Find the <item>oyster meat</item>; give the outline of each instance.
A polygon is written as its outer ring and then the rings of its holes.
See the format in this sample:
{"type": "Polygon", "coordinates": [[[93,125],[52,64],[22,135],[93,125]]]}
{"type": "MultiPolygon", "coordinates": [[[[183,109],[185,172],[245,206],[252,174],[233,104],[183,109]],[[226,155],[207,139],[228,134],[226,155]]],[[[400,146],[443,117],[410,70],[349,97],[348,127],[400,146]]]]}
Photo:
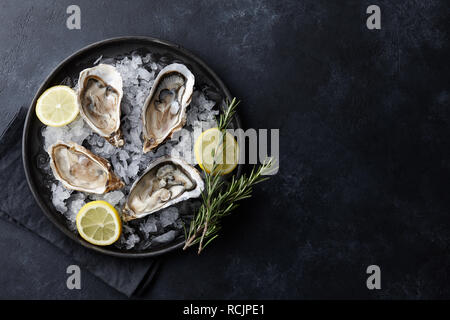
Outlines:
{"type": "Polygon", "coordinates": [[[142,111],[143,131],[144,142],[143,151],[145,153],[155,148],[167,138],[171,137],[172,134],[183,127],[186,121],[186,110],[191,101],[195,80],[194,76],[187,67],[181,64],[174,63],[169,65],[162,69],[156,78],[149,95],[146,100],[142,111]]]}
{"type": "Polygon", "coordinates": [[[204,183],[198,171],[181,159],[165,156],[151,163],[145,173],[136,181],[132,187],[124,208],[122,217],[124,221],[127,221],[143,217],[164,208],[168,207],[181,201],[200,196],[204,188],[204,183]]]}
{"type": "Polygon", "coordinates": [[[113,145],[117,147],[122,146],[124,142],[120,128],[120,121],[121,111],[120,106],[123,94],[122,83],[122,78],[120,74],[112,65],[100,64],[96,67],[86,69],[81,72],[79,78],[78,102],[80,107],[80,114],[92,129],[113,145]]]}
{"type": "Polygon", "coordinates": [[[54,175],[57,180],[61,181],[65,188],[90,193],[103,194],[110,191],[122,188],[124,184],[112,171],[110,163],[106,160],[94,154],[85,148],[73,142],[64,143],[60,141],[50,146],[48,151],[50,158],[50,165],[54,175]]]}

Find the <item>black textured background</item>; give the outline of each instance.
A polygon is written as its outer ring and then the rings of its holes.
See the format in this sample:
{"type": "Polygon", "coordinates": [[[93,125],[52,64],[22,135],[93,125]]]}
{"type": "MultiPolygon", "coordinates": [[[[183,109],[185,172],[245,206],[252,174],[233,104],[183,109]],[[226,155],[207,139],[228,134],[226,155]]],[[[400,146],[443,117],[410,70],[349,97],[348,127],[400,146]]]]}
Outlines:
{"type": "MultiPolygon", "coordinates": [[[[145,297],[156,298],[450,298],[450,203],[449,66],[448,33],[449,1],[441,1],[229,1],[2,1],[0,5],[0,130],[4,129],[17,108],[30,103],[41,82],[60,61],[82,47],[98,40],[123,35],[148,35],[178,43],[204,59],[222,78],[234,94],[243,100],[240,112],[245,128],[280,128],[280,172],[269,182],[256,188],[254,198],[246,202],[225,224],[221,237],[198,258],[194,252],[175,252],[167,256],[154,284],[145,297]],[[382,274],[382,290],[370,291],[366,288],[366,267],[372,264],[380,265],[382,274]],[[66,7],[78,3],[82,13],[82,30],[67,30],[66,25],[66,7]],[[382,30],[366,29],[366,7],[374,3],[381,7],[382,30]]],[[[0,221],[0,298],[125,298],[86,272],[82,272],[82,290],[66,290],[66,269],[73,261],[43,240],[7,222],[0,221]]]]}

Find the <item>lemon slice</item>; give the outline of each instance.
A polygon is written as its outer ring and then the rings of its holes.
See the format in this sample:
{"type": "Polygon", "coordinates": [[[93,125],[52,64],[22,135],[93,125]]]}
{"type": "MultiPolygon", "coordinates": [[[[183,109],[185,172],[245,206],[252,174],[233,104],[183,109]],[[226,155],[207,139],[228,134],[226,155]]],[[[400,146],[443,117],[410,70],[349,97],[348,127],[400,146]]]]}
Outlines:
{"type": "Polygon", "coordinates": [[[226,131],[225,137],[223,137],[221,131],[217,128],[212,128],[203,132],[196,141],[194,147],[194,151],[197,162],[202,169],[209,173],[213,172],[214,160],[217,165],[216,172],[222,175],[227,174],[234,170],[238,163],[239,157],[239,147],[237,142],[233,135],[226,131]]]}
{"type": "Polygon", "coordinates": [[[101,246],[110,245],[119,239],[122,231],[122,225],[120,217],[116,209],[107,202],[99,200],[101,201],[92,201],[83,206],[78,213],[76,219],[76,223],[78,231],[81,237],[90,243],[101,246]]]}
{"type": "Polygon", "coordinates": [[[36,114],[41,122],[49,126],[58,127],[66,125],[73,121],[77,116],[79,111],[77,99],[77,96],[74,90],[67,86],[55,86],[48,89],[41,95],[37,101],[36,108],[36,114]]]}

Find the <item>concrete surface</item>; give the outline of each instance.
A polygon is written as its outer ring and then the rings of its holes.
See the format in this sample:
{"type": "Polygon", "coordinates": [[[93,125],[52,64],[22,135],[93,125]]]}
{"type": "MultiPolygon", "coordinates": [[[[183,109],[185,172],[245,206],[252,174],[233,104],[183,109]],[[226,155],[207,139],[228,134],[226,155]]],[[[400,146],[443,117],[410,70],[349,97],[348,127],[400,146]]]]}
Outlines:
{"type": "MultiPolygon", "coordinates": [[[[28,106],[42,81],[61,60],[86,45],[107,38],[125,35],[147,35],[178,43],[204,59],[243,102],[240,112],[245,128],[280,128],[280,173],[269,182],[257,187],[253,198],[245,202],[224,224],[221,237],[198,258],[194,252],[176,252],[167,256],[153,286],[143,297],[152,299],[291,298],[450,298],[450,227],[448,186],[450,171],[448,28],[448,1],[265,1],[240,0],[236,1],[6,1],[0,3],[0,85],[1,131],[19,106],[28,106]],[[382,275],[382,290],[369,291],[366,287],[366,267],[372,264],[380,265],[382,275]],[[379,4],[382,16],[382,30],[367,30],[366,25],[366,7],[371,4],[379,4]],[[66,9],[72,3],[81,7],[81,30],[67,30],[66,9]]],[[[74,262],[45,241],[7,222],[0,221],[0,298],[54,298],[59,299],[126,298],[85,271],[82,276],[82,291],[66,289],[66,267],[74,262]]]]}

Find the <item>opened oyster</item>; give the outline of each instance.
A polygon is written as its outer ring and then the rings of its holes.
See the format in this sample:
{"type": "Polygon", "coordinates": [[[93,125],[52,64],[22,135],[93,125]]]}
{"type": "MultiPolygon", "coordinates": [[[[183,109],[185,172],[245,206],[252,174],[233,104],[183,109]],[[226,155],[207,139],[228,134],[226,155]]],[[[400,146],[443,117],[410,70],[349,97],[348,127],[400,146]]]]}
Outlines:
{"type": "Polygon", "coordinates": [[[85,69],[80,73],[79,80],[78,100],[80,107],[80,114],[92,129],[113,145],[117,147],[122,146],[124,142],[120,128],[120,119],[121,111],[120,106],[123,94],[122,85],[122,78],[118,71],[112,66],[104,64],[100,64],[92,68],[85,69]]]}
{"type": "Polygon", "coordinates": [[[145,153],[156,147],[175,132],[183,127],[186,121],[186,109],[191,101],[195,79],[193,75],[185,65],[175,63],[169,65],[162,69],[155,80],[154,84],[144,104],[142,114],[144,143],[143,148],[143,152],[145,153]]]}
{"type": "Polygon", "coordinates": [[[112,172],[110,163],[106,160],[94,154],[85,148],[75,143],[71,142],[66,143],[62,142],[58,142],[49,147],[48,152],[50,156],[50,165],[54,175],[57,180],[61,181],[65,188],[91,193],[102,194],[110,191],[122,188],[125,184],[112,172]]]}
{"type": "Polygon", "coordinates": [[[183,160],[167,156],[158,159],[149,165],[147,170],[133,185],[123,211],[123,220],[127,221],[143,217],[164,208],[168,207],[181,201],[200,196],[204,188],[204,183],[198,171],[183,160]]]}

